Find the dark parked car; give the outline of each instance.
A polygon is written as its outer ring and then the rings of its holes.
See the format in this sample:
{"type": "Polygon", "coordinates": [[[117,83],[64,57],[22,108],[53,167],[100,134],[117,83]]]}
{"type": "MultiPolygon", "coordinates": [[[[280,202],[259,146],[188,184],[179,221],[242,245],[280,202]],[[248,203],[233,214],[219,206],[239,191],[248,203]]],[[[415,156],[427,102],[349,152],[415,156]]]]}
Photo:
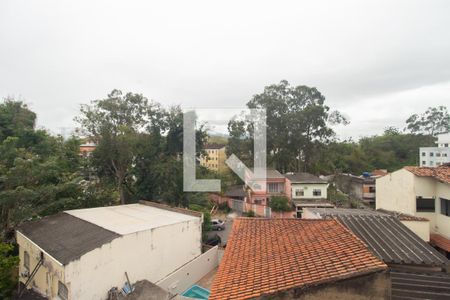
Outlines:
{"type": "Polygon", "coordinates": [[[212,229],[213,230],[215,230],[220,231],[225,229],[225,222],[219,219],[213,219],[212,221],[211,219],[212,229]]]}
{"type": "Polygon", "coordinates": [[[219,235],[215,234],[207,237],[206,241],[203,243],[209,246],[216,246],[221,244],[221,239],[219,235]]]}

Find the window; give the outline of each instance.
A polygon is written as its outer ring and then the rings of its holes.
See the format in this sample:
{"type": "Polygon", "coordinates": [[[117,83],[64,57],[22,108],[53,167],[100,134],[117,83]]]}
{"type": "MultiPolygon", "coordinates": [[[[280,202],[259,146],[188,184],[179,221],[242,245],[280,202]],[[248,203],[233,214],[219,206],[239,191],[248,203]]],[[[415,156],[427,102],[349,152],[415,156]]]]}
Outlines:
{"type": "Polygon", "coordinates": [[[28,271],[30,271],[30,260],[29,253],[26,251],[24,251],[24,268],[28,271]]]}
{"type": "Polygon", "coordinates": [[[313,196],[321,196],[321,190],[319,189],[313,189],[313,196]]]}
{"type": "Polygon", "coordinates": [[[436,155],[436,157],[441,157],[441,153],[439,152],[437,152],[436,155]]]}
{"type": "Polygon", "coordinates": [[[422,161],[422,165],[426,165],[426,161],[422,161]]]}
{"type": "Polygon", "coordinates": [[[443,157],[447,157],[447,153],[443,153],[443,157]]]}
{"type": "Polygon", "coordinates": [[[65,284],[64,284],[60,281],[58,281],[58,295],[61,299],[66,300],[68,299],[68,290],[65,284]]]}
{"type": "Polygon", "coordinates": [[[434,155],[433,151],[432,153],[431,151],[429,154],[430,157],[433,157],[434,155]]]}
{"type": "Polygon", "coordinates": [[[444,147],[448,147],[448,145],[450,144],[446,143],[445,142],[444,147]]]}
{"type": "Polygon", "coordinates": [[[369,193],[375,193],[376,191],[375,187],[373,186],[369,186],[369,193]]]}
{"type": "Polygon", "coordinates": [[[440,198],[441,206],[441,214],[442,214],[446,216],[450,216],[450,200],[444,198],[440,198]]]}
{"type": "Polygon", "coordinates": [[[434,162],[432,161],[430,161],[429,165],[432,166],[433,166],[434,162]]]}
{"type": "Polygon", "coordinates": [[[422,156],[426,156],[426,152],[422,152],[422,156]]]}
{"type": "Polygon", "coordinates": [[[416,211],[419,212],[435,212],[435,199],[433,198],[424,198],[420,196],[416,198],[416,211]]]}
{"type": "Polygon", "coordinates": [[[295,192],[295,196],[300,197],[300,196],[304,196],[304,190],[302,189],[297,189],[295,192]]]}
{"type": "Polygon", "coordinates": [[[267,185],[267,189],[269,193],[278,193],[282,192],[283,188],[283,185],[279,183],[268,183],[267,185]]]}

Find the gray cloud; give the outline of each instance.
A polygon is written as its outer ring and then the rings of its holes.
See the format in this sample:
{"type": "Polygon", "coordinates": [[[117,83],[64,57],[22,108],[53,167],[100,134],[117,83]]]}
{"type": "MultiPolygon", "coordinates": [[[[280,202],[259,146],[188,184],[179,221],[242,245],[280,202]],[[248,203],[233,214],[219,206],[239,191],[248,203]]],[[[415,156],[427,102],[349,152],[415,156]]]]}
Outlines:
{"type": "Polygon", "coordinates": [[[61,127],[74,126],[72,119],[76,115],[79,104],[103,97],[114,88],[143,93],[148,97],[166,104],[180,104],[185,107],[243,107],[253,94],[261,92],[264,86],[285,79],[292,83],[315,86],[325,94],[329,105],[342,111],[350,116],[353,124],[336,130],[344,137],[378,133],[387,125],[401,126],[409,113],[422,111],[428,106],[448,103],[450,83],[450,18],[450,2],[446,1],[307,1],[234,1],[223,3],[208,1],[132,1],[7,1],[0,2],[0,96],[21,95],[39,115],[39,124],[56,131],[61,127]]]}

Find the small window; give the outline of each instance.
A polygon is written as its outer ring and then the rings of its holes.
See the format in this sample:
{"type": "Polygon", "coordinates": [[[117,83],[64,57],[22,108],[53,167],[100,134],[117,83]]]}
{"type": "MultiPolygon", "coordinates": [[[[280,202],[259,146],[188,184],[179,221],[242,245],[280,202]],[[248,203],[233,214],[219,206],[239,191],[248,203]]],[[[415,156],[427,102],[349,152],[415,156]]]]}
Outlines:
{"type": "Polygon", "coordinates": [[[30,260],[29,253],[26,251],[24,251],[24,268],[28,271],[30,271],[30,260]]]}
{"type": "Polygon", "coordinates": [[[369,189],[369,193],[375,193],[376,191],[376,190],[374,186],[370,186],[369,189]]]}
{"type": "Polygon", "coordinates": [[[447,153],[443,153],[443,157],[447,157],[447,153]]]}
{"type": "Polygon", "coordinates": [[[68,299],[68,290],[65,284],[64,284],[60,281],[58,281],[58,295],[61,299],[66,300],[68,299]]]}
{"type": "Polygon", "coordinates": [[[422,152],[422,156],[426,156],[426,152],[422,152]]]}
{"type": "Polygon", "coordinates": [[[419,212],[435,212],[435,199],[433,198],[423,198],[419,196],[419,197],[416,198],[416,211],[419,212]]]}
{"type": "Polygon", "coordinates": [[[450,200],[444,198],[440,198],[441,206],[441,214],[442,214],[446,216],[450,216],[450,200]]]}
{"type": "Polygon", "coordinates": [[[426,165],[426,161],[422,161],[422,165],[426,165]]]}
{"type": "Polygon", "coordinates": [[[432,152],[430,152],[429,156],[432,157],[434,156],[434,153],[432,152]]]}
{"type": "Polygon", "coordinates": [[[441,153],[439,152],[437,152],[436,155],[436,157],[441,157],[441,153]]]}
{"type": "Polygon", "coordinates": [[[448,147],[448,145],[450,144],[446,143],[445,142],[444,147],[448,147]]]}
{"type": "Polygon", "coordinates": [[[313,192],[313,196],[321,196],[321,190],[319,189],[314,189],[313,192]]]}
{"type": "Polygon", "coordinates": [[[304,190],[302,189],[297,189],[295,192],[295,194],[297,197],[304,196],[304,190]]]}
{"type": "Polygon", "coordinates": [[[429,165],[432,166],[434,165],[434,162],[432,161],[430,161],[429,165]]]}

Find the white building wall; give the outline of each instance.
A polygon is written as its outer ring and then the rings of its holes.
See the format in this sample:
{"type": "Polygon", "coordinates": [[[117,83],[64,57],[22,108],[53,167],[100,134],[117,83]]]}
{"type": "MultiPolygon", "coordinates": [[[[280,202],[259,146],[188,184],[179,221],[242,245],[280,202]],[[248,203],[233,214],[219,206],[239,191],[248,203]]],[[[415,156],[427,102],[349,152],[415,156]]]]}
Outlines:
{"type": "Polygon", "coordinates": [[[416,211],[415,201],[416,202],[414,187],[414,175],[410,172],[404,169],[401,169],[376,179],[376,209],[384,209],[392,211],[396,211],[414,215],[416,211]]]}
{"type": "Polygon", "coordinates": [[[441,214],[441,202],[439,198],[450,199],[450,184],[438,182],[436,184],[436,222],[435,226],[432,231],[436,232],[450,239],[450,217],[445,215],[441,214]]]}
{"type": "Polygon", "coordinates": [[[84,255],[78,260],[67,264],[65,272],[66,285],[69,290],[69,296],[70,300],[81,299],[85,300],[94,299],[106,299],[108,291],[113,287],[121,288],[126,281],[125,272],[128,273],[131,283],[144,279],[154,282],[160,280],[194,258],[201,254],[201,221],[198,219],[156,228],[126,235],[116,239],[109,243],[84,255]]]}
{"type": "Polygon", "coordinates": [[[431,241],[430,240],[430,222],[424,221],[406,221],[402,220],[401,223],[402,223],[408,228],[422,239],[427,242],[431,241]]]}
{"type": "Polygon", "coordinates": [[[169,275],[161,280],[155,283],[157,285],[173,294],[181,294],[218,266],[219,262],[218,250],[218,246],[215,246],[186,264],[169,275]]]}
{"type": "Polygon", "coordinates": [[[312,184],[296,183],[292,183],[291,186],[291,195],[292,199],[326,199],[327,197],[327,189],[328,185],[327,183],[321,184],[312,184]],[[313,194],[313,190],[315,189],[320,189],[321,191],[321,195],[319,196],[314,196],[313,194]],[[304,191],[304,196],[296,196],[296,191],[303,189],[304,191]]]}

